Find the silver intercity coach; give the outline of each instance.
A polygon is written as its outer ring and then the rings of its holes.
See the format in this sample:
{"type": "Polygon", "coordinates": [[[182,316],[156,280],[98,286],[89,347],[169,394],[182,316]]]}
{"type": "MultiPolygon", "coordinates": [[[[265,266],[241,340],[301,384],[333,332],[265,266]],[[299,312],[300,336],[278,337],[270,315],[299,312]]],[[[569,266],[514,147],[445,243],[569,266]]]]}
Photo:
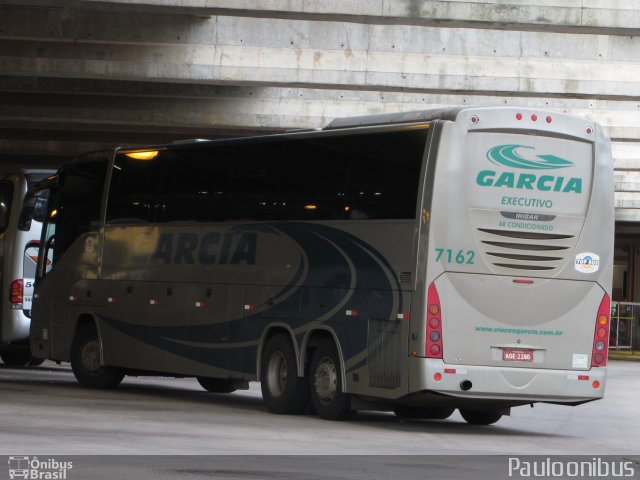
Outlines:
{"type": "Polygon", "coordinates": [[[125,375],[166,374],[195,377],[206,390],[223,393],[246,388],[249,381],[260,381],[266,406],[275,413],[300,413],[311,406],[322,418],[339,419],[358,409],[392,410],[404,418],[446,418],[457,408],[470,424],[492,424],[514,406],[543,402],[576,405],[603,397],[605,387],[613,256],[614,208],[611,145],[595,122],[550,111],[510,108],[466,108],[337,119],[322,130],[212,141],[196,141],[86,154],[36,188],[48,201],[37,271],[30,344],[35,357],[70,362],[80,384],[97,388],[115,387],[125,375]]]}

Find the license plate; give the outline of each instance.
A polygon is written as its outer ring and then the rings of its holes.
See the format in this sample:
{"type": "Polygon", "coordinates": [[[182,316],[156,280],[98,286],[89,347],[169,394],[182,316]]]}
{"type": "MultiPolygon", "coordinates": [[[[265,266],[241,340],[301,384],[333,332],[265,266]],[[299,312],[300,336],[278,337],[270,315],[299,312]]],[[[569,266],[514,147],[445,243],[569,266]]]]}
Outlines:
{"type": "Polygon", "coordinates": [[[533,362],[533,350],[527,349],[503,349],[503,361],[514,361],[533,362]]]}

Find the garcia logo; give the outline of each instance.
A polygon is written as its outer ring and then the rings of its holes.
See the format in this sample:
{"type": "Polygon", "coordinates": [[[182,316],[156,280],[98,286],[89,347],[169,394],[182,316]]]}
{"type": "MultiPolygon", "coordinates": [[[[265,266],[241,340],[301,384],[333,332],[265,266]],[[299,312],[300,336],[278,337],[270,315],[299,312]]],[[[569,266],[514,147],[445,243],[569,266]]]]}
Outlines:
{"type": "MultiPolygon", "coordinates": [[[[531,173],[517,173],[506,171],[499,173],[493,170],[481,170],[476,177],[476,182],[479,186],[488,187],[501,187],[532,190],[561,192],[568,193],[582,193],[582,178],[547,175],[538,175],[531,173]]],[[[552,155],[535,155],[535,158],[525,158],[515,150],[520,149],[526,149],[535,150],[535,147],[513,144],[507,144],[493,147],[487,151],[487,159],[492,163],[499,166],[523,170],[548,170],[559,169],[574,166],[574,162],[552,155]]]]}
{"type": "Polygon", "coordinates": [[[588,274],[597,272],[599,269],[600,258],[597,254],[588,252],[576,254],[575,263],[575,268],[578,272],[588,274]]]}
{"type": "Polygon", "coordinates": [[[492,148],[487,152],[487,157],[493,164],[514,168],[533,170],[544,170],[564,168],[575,164],[568,160],[552,155],[535,155],[536,159],[526,159],[515,151],[520,148],[535,150],[535,148],[530,146],[511,144],[499,145],[492,148]]]}

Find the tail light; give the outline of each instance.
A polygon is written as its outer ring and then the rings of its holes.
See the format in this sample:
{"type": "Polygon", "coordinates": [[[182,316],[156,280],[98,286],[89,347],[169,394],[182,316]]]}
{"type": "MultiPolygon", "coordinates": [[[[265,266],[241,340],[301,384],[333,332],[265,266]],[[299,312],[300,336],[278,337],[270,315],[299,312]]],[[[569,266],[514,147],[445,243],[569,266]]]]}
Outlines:
{"type": "Polygon", "coordinates": [[[442,334],[442,315],[440,302],[435,283],[431,283],[428,289],[426,324],[426,357],[443,359],[442,334]]]}
{"type": "Polygon", "coordinates": [[[608,348],[610,324],[610,299],[609,295],[605,293],[598,310],[594,335],[591,366],[595,367],[606,366],[608,352],[608,348]]]}
{"type": "Polygon", "coordinates": [[[11,308],[16,309],[21,309],[23,305],[23,301],[24,285],[22,279],[17,279],[12,282],[10,286],[10,292],[9,296],[10,298],[11,308]]]}

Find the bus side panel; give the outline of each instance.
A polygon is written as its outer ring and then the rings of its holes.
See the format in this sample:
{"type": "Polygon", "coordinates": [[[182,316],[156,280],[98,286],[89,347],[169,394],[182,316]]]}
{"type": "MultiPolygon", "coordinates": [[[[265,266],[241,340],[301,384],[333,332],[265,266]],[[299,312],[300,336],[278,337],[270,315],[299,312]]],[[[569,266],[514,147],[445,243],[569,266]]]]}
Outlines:
{"type": "Polygon", "coordinates": [[[255,377],[256,356],[264,330],[272,325],[287,324],[300,341],[311,330],[324,326],[334,331],[347,360],[349,387],[366,393],[382,387],[386,393],[400,387],[401,379],[387,379],[389,369],[391,377],[406,378],[400,371],[404,363],[396,359],[407,357],[408,319],[410,315],[410,294],[400,291],[411,287],[415,268],[412,258],[413,222],[360,222],[347,231],[330,225],[291,223],[286,224],[240,225],[235,224],[194,227],[107,227],[105,231],[105,254],[102,271],[103,281],[128,286],[135,292],[125,296],[124,304],[113,304],[104,319],[105,349],[116,349],[127,335],[132,345],[104,355],[109,362],[121,366],[187,374],[221,375],[220,367],[229,375],[255,377]],[[366,373],[368,359],[375,359],[373,381],[366,373]],[[374,233],[391,227],[395,228],[392,238],[374,233]],[[387,345],[396,349],[390,354],[387,345]]]}

